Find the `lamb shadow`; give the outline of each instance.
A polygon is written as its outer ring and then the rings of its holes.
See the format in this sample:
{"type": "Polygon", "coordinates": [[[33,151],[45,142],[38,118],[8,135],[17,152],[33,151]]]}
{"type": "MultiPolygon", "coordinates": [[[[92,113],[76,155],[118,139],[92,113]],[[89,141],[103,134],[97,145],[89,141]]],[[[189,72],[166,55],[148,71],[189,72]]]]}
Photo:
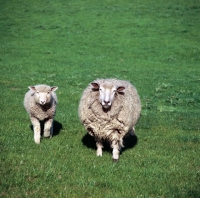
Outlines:
{"type": "Polygon", "coordinates": [[[55,120],[54,119],[54,123],[53,128],[54,126],[53,131],[53,136],[54,136],[58,135],[63,128],[62,124],[59,122],[55,120]]]}
{"type": "MultiPolygon", "coordinates": [[[[123,152],[136,146],[138,142],[138,139],[136,135],[132,136],[131,135],[124,137],[123,142],[124,146],[122,150],[122,152],[123,152]]],[[[96,143],[94,137],[90,136],[88,133],[83,136],[82,141],[83,145],[88,147],[88,148],[96,150],[96,143]]],[[[110,152],[112,152],[112,150],[109,143],[106,140],[103,144],[104,148],[103,147],[103,151],[110,152]]]]}
{"type": "MultiPolygon", "coordinates": [[[[62,124],[59,122],[55,120],[54,119],[53,126],[53,136],[54,136],[58,135],[63,128],[62,124]]],[[[40,122],[41,126],[41,136],[43,136],[44,130],[44,121],[42,121],[40,122]]],[[[31,123],[30,127],[33,132],[33,126],[31,123]]]]}

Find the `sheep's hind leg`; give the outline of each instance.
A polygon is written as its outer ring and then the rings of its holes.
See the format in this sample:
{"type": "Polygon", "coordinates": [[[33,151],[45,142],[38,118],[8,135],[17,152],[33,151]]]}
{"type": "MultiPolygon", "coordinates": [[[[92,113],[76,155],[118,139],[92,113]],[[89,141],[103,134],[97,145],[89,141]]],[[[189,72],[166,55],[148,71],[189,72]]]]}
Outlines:
{"type": "Polygon", "coordinates": [[[133,127],[130,131],[129,133],[131,136],[135,136],[135,128],[133,127]]]}
{"type": "Polygon", "coordinates": [[[122,153],[122,148],[124,147],[123,142],[123,138],[120,138],[119,145],[119,152],[122,153]]]}
{"type": "Polygon", "coordinates": [[[44,135],[42,136],[46,137],[50,137],[51,138],[53,134],[53,119],[49,119],[45,121],[44,126],[44,135]]]}
{"type": "Polygon", "coordinates": [[[36,144],[40,144],[40,139],[41,137],[40,132],[41,134],[41,129],[39,120],[33,117],[29,118],[31,119],[31,122],[33,126],[34,134],[34,140],[36,144]]]}
{"type": "Polygon", "coordinates": [[[100,140],[96,140],[97,151],[96,152],[97,156],[101,156],[102,158],[102,147],[103,149],[102,141],[100,140]]]}

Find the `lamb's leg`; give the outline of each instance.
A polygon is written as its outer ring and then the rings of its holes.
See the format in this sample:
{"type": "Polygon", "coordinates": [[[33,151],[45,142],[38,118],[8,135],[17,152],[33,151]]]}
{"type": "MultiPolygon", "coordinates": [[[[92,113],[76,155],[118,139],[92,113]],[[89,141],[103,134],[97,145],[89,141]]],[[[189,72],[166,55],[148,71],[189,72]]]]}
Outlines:
{"type": "Polygon", "coordinates": [[[44,124],[44,137],[50,137],[51,138],[53,134],[53,119],[52,118],[47,120],[46,120],[44,124]]]}
{"type": "Polygon", "coordinates": [[[117,162],[119,159],[119,155],[121,147],[119,144],[119,141],[117,140],[113,140],[111,146],[113,149],[113,153],[112,151],[113,156],[112,154],[113,161],[117,162]]]}
{"type": "Polygon", "coordinates": [[[97,152],[96,151],[97,156],[101,156],[102,158],[102,147],[103,149],[102,141],[100,140],[96,140],[97,152]]]}
{"type": "Polygon", "coordinates": [[[34,117],[30,117],[31,122],[33,126],[34,132],[34,140],[36,144],[40,144],[40,140],[41,134],[40,136],[41,130],[40,123],[38,119],[34,117]]]}

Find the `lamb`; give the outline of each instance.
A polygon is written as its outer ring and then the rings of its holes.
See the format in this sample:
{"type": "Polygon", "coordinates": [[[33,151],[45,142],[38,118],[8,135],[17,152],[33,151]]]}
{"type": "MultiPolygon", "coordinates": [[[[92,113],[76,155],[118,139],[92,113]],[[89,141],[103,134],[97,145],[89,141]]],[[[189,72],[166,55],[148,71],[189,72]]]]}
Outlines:
{"type": "Polygon", "coordinates": [[[82,123],[89,134],[95,138],[97,149],[96,156],[102,156],[103,141],[106,140],[109,142],[112,149],[112,157],[114,161],[119,161],[119,154],[123,145],[123,138],[127,135],[134,135],[135,130],[134,128],[136,124],[139,119],[141,110],[141,105],[140,98],[136,89],[130,82],[116,79],[98,79],[89,84],[89,85],[84,91],[80,100],[78,111],[81,123],[82,123]]]}
{"type": "Polygon", "coordinates": [[[51,87],[43,84],[41,85],[30,86],[27,88],[31,89],[25,94],[24,101],[24,106],[29,115],[31,122],[33,126],[34,134],[34,140],[36,144],[40,144],[41,133],[40,135],[41,131],[40,121],[44,121],[44,137],[50,137],[51,138],[53,134],[53,121],[56,111],[57,101],[57,97],[55,91],[59,88],[56,86],[51,87]]]}

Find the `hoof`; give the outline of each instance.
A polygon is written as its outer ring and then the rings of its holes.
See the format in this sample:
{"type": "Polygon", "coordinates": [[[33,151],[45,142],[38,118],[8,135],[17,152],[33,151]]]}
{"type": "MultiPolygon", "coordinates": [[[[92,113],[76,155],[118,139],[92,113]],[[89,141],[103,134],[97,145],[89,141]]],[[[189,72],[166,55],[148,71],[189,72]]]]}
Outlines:
{"type": "Polygon", "coordinates": [[[97,149],[96,154],[98,156],[102,157],[102,149],[97,149]]]}
{"type": "Polygon", "coordinates": [[[35,138],[34,136],[34,141],[36,144],[40,144],[40,140],[41,138],[37,136],[35,138]]]}
{"type": "Polygon", "coordinates": [[[45,138],[51,138],[51,136],[47,135],[49,136],[42,136],[45,138]]]}
{"type": "Polygon", "coordinates": [[[35,141],[36,144],[40,144],[40,140],[38,141],[39,140],[35,141]]]}
{"type": "Polygon", "coordinates": [[[47,138],[51,136],[50,131],[44,131],[43,137],[47,138]]]}
{"type": "Polygon", "coordinates": [[[118,162],[120,160],[118,159],[114,159],[113,157],[113,162],[118,162]]]}
{"type": "Polygon", "coordinates": [[[50,133],[45,134],[44,132],[43,137],[46,138],[51,138],[53,136],[49,134],[50,133]]]}
{"type": "Polygon", "coordinates": [[[102,153],[98,153],[95,155],[102,157],[102,153]]]}

